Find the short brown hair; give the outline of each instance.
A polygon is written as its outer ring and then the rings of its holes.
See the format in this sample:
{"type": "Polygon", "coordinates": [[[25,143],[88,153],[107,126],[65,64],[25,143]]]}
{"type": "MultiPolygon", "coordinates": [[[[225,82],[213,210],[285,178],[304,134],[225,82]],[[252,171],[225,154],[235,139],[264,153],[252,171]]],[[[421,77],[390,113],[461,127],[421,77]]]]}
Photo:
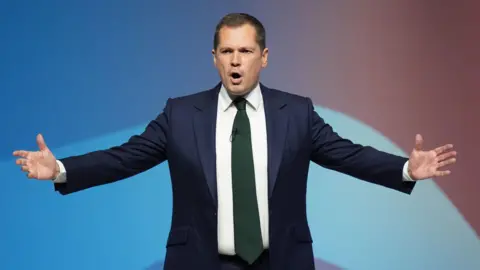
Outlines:
{"type": "Polygon", "coordinates": [[[262,23],[258,19],[251,15],[244,13],[231,13],[224,16],[217,25],[216,28],[214,38],[214,43],[213,45],[215,50],[217,49],[219,42],[219,33],[221,29],[226,26],[229,27],[237,27],[241,26],[245,24],[250,24],[255,28],[256,32],[256,40],[262,51],[266,46],[266,32],[264,27],[262,23]]]}

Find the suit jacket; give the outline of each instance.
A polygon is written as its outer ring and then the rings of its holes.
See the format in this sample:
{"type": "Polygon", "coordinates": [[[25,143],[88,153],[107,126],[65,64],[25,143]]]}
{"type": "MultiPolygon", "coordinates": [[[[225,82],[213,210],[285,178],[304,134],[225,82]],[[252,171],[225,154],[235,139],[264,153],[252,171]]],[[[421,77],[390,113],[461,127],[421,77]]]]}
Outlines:
{"type": "MultiPolygon", "coordinates": [[[[166,245],[165,269],[219,269],[217,238],[217,221],[215,132],[218,94],[221,84],[211,89],[195,94],[168,100],[163,112],[150,122],[142,134],[133,136],[122,145],[108,149],[62,159],[68,175],[67,183],[55,184],[55,189],[64,195],[130,177],[168,160],[173,194],[173,210],[171,227],[166,245]]],[[[261,89],[264,100],[268,145],[268,161],[270,262],[272,269],[314,269],[314,260],[312,248],[312,239],[306,216],[306,198],[307,178],[310,161],[329,169],[335,170],[363,180],[409,194],[416,183],[402,181],[402,171],[406,158],[382,152],[371,147],[359,145],[339,136],[315,111],[311,99],[269,88],[261,84],[261,89]]]]}

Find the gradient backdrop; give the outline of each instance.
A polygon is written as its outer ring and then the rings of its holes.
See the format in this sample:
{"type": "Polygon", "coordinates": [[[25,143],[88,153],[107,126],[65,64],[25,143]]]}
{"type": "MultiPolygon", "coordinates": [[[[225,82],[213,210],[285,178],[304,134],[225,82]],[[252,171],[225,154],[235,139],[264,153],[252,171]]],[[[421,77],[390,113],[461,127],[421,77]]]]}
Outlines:
{"type": "Polygon", "coordinates": [[[480,195],[480,184],[477,173],[480,130],[476,117],[480,114],[480,68],[479,1],[382,0],[348,1],[125,1],[15,1],[1,0],[0,8],[0,115],[2,124],[0,150],[0,269],[161,269],[171,214],[171,196],[168,170],[166,163],[130,179],[67,196],[56,195],[49,183],[28,180],[15,164],[11,152],[16,149],[36,149],[35,134],[43,133],[49,146],[58,157],[78,154],[119,144],[143,130],[146,124],[162,110],[167,98],[193,93],[213,86],[219,81],[210,54],[215,23],[227,12],[249,12],[261,19],[267,29],[267,43],[270,48],[269,68],[263,73],[263,84],[313,98],[319,113],[343,136],[405,157],[413,146],[415,133],[423,134],[426,148],[452,142],[460,154],[452,176],[421,182],[410,197],[315,166],[311,168],[308,195],[308,215],[314,239],[314,249],[319,269],[480,269],[480,195]]]}

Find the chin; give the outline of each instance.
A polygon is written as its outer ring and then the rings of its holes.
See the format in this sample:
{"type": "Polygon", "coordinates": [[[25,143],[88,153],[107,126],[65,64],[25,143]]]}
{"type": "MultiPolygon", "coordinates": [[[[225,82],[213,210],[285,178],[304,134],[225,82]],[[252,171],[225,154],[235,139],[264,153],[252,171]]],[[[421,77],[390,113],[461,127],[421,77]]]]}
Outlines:
{"type": "Polygon", "coordinates": [[[241,85],[229,85],[227,89],[230,94],[235,95],[242,95],[248,92],[248,89],[241,85]]]}

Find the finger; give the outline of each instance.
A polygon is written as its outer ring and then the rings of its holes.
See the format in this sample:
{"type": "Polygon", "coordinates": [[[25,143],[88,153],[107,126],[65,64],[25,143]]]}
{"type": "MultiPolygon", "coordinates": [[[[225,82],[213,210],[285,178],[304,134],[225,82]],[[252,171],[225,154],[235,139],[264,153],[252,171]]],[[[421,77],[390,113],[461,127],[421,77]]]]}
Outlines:
{"type": "Polygon", "coordinates": [[[21,158],[22,159],[17,159],[16,162],[17,165],[26,165],[27,163],[27,159],[21,158]]]}
{"type": "Polygon", "coordinates": [[[445,171],[437,171],[435,174],[436,177],[446,176],[452,173],[450,172],[452,171],[447,170],[445,171]]]}
{"type": "Polygon", "coordinates": [[[438,155],[438,160],[441,161],[445,160],[449,158],[455,157],[457,154],[457,152],[455,151],[451,151],[440,155],[439,157],[438,155]]]}
{"type": "Polygon", "coordinates": [[[27,158],[29,153],[28,151],[22,150],[17,150],[19,151],[14,151],[13,154],[14,156],[27,158]]]}
{"type": "Polygon", "coordinates": [[[419,134],[417,134],[415,138],[415,149],[419,151],[422,150],[423,140],[422,136],[419,134]]]}
{"type": "Polygon", "coordinates": [[[29,166],[23,166],[22,165],[21,170],[25,172],[29,172],[29,166]]]}
{"type": "Polygon", "coordinates": [[[437,154],[437,155],[442,153],[453,148],[453,145],[451,144],[446,144],[446,145],[439,147],[438,147],[435,149],[434,150],[437,154]]]}
{"type": "Polygon", "coordinates": [[[453,164],[457,161],[456,160],[455,158],[450,158],[452,159],[449,159],[445,161],[440,162],[438,165],[438,167],[441,167],[453,164]]]}
{"type": "Polygon", "coordinates": [[[36,140],[37,140],[37,144],[40,150],[44,150],[48,149],[48,148],[42,135],[43,134],[38,134],[36,140]]]}
{"type": "Polygon", "coordinates": [[[31,179],[34,178],[36,178],[37,174],[35,169],[31,168],[30,169],[27,173],[27,177],[31,179]]]}

